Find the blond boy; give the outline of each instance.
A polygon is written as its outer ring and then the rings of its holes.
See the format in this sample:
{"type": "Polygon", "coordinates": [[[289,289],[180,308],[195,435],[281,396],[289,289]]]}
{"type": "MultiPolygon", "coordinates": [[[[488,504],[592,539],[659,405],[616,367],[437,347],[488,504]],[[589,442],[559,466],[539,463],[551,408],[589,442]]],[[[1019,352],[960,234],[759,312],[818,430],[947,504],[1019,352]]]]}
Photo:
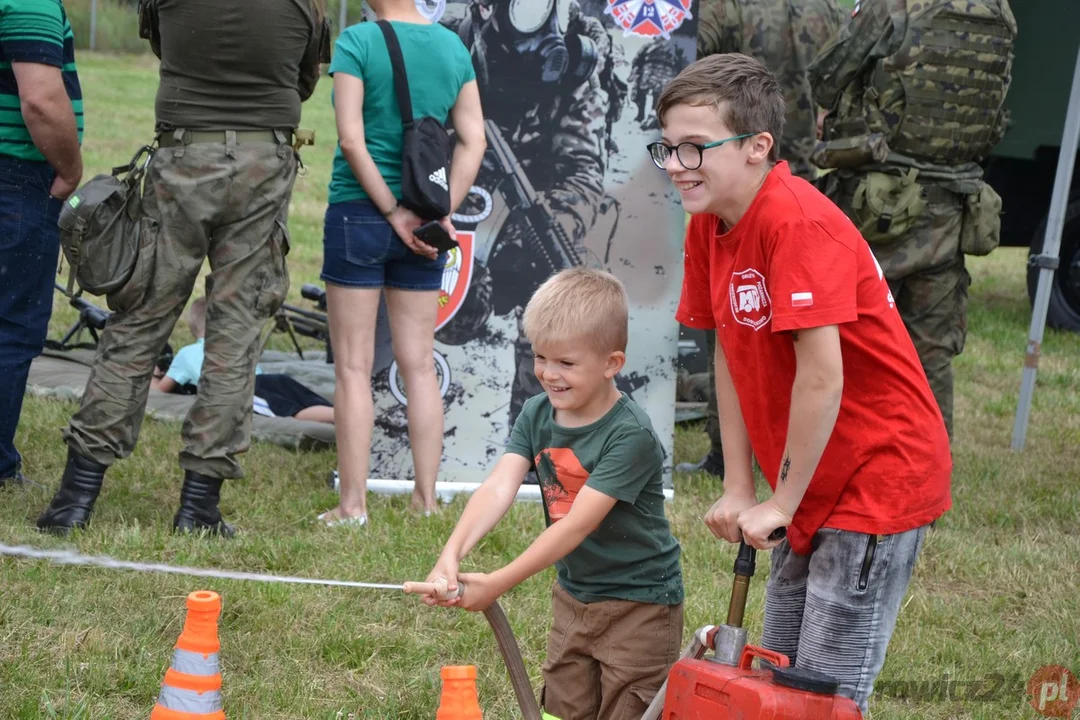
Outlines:
{"type": "Polygon", "coordinates": [[[541,701],[546,711],[561,720],[584,720],[641,717],[677,658],[683,629],[683,588],[679,547],[665,516],[662,482],[663,450],[646,413],[616,388],[613,379],[625,364],[628,329],[628,302],[623,284],[606,272],[577,268],[554,275],[537,290],[525,310],[523,327],[535,353],[534,371],[545,392],[527,401],[512,430],[505,454],[470,500],[428,580],[446,579],[451,592],[461,583],[464,595],[451,601],[428,595],[424,602],[483,611],[503,593],[553,564],[558,576],[552,593],[553,624],[548,644],[541,701]],[[528,471],[536,471],[542,492],[548,526],[520,556],[492,573],[459,573],[459,563],[508,511],[528,471]]]}

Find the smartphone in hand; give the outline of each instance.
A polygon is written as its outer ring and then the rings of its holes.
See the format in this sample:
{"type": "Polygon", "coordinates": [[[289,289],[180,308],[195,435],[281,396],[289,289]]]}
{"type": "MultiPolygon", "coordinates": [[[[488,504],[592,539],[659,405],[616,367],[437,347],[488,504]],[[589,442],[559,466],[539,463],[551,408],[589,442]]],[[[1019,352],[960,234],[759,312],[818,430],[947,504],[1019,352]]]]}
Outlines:
{"type": "Polygon", "coordinates": [[[453,239],[438,220],[425,223],[416,229],[413,234],[424,243],[435,248],[440,252],[446,252],[460,245],[453,239]]]}

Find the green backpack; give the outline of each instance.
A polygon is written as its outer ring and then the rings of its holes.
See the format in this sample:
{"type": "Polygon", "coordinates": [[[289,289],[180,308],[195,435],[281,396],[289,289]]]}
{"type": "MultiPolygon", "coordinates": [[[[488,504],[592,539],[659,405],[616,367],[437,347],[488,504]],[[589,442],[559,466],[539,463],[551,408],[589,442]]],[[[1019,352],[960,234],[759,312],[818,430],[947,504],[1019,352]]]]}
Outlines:
{"type": "Polygon", "coordinates": [[[140,245],[141,191],[145,167],[153,155],[154,147],[144,146],[138,151],[129,164],[113,168],[110,175],[101,174],[88,181],[67,199],[62,207],[58,221],[61,247],[69,265],[68,294],[72,294],[76,282],[80,293],[84,291],[92,295],[108,295],[123,287],[133,275],[140,245]]]}

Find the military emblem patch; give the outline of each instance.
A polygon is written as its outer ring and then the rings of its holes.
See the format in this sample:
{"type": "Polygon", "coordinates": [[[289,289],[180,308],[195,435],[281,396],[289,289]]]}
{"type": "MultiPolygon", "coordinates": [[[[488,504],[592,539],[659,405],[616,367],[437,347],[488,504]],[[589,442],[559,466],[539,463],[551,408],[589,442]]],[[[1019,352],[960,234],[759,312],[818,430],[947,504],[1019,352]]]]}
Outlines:
{"type": "Polygon", "coordinates": [[[624,35],[637,35],[647,37],[659,36],[666,39],[686,20],[692,17],[690,10],[692,0],[608,0],[604,12],[612,16],[615,21],[623,30],[624,35]]]}
{"type": "Polygon", "coordinates": [[[440,329],[453,318],[459,309],[470,285],[473,265],[473,255],[474,233],[458,230],[455,235],[459,246],[447,252],[446,262],[438,301],[439,305],[436,330],[440,329]]]}

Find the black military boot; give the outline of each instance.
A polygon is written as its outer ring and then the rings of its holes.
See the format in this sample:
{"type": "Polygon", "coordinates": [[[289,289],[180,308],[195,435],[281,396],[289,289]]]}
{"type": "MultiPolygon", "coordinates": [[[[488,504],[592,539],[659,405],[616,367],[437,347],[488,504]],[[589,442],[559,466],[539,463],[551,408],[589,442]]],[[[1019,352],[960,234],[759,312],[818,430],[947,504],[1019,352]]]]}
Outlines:
{"type": "Polygon", "coordinates": [[[679,472],[692,473],[705,472],[718,477],[723,477],[724,471],[724,461],[721,453],[717,452],[709,452],[699,463],[681,463],[675,466],[675,470],[679,472]]]}
{"type": "Polygon", "coordinates": [[[108,467],[81,455],[69,447],[67,463],[60,485],[49,506],[35,523],[40,530],[56,534],[65,535],[75,528],[85,529],[88,525],[93,508],[101,489],[105,473],[108,467]]]}
{"type": "Polygon", "coordinates": [[[223,520],[218,506],[222,479],[212,478],[187,469],[185,473],[181,496],[180,507],[174,518],[174,529],[178,532],[198,532],[203,531],[228,538],[235,534],[235,529],[223,520]]]}

